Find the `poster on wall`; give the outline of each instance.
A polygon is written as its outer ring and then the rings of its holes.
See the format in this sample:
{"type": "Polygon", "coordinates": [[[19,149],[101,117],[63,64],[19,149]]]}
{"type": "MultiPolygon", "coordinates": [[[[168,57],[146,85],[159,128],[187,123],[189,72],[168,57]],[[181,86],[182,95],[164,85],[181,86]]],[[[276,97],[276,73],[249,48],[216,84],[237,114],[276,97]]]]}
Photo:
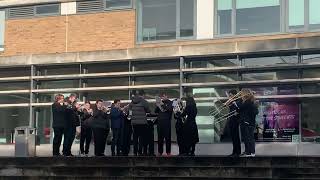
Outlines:
{"type": "MultiPolygon", "coordinates": [[[[297,100],[291,99],[284,99],[280,100],[270,100],[260,101],[259,106],[259,114],[256,120],[258,125],[257,129],[257,140],[260,141],[270,142],[271,141],[278,141],[282,142],[284,141],[288,142],[292,142],[292,136],[299,135],[299,104],[297,100]]],[[[292,94],[296,93],[295,89],[283,88],[274,88],[266,90],[265,88],[261,88],[260,91],[255,91],[260,95],[265,95],[266,91],[269,95],[292,94]]]]}

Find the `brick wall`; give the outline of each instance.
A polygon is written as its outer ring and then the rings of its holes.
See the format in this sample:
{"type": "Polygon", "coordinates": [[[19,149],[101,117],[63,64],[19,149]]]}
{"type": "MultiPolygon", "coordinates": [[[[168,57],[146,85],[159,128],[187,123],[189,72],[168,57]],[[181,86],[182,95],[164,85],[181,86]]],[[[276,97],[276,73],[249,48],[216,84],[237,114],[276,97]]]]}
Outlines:
{"type": "Polygon", "coordinates": [[[5,50],[0,56],[7,56],[33,54],[56,53],[66,52],[87,51],[107,50],[133,48],[135,43],[135,12],[131,10],[129,11],[120,11],[91,14],[87,14],[66,16],[47,17],[26,19],[7,20],[5,30],[5,50]]]}

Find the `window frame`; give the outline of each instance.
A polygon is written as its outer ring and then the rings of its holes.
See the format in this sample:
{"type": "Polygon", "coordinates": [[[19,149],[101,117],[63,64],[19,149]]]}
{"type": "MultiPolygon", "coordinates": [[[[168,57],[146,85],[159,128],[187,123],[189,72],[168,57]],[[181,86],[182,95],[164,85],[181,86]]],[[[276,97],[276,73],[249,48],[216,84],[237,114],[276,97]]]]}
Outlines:
{"type": "Polygon", "coordinates": [[[133,8],[133,3],[134,5],[133,1],[135,0],[128,0],[130,1],[130,5],[128,6],[121,6],[111,7],[107,7],[108,3],[107,1],[109,0],[103,0],[103,10],[105,11],[116,10],[131,9],[133,8]]]}
{"type": "Polygon", "coordinates": [[[197,34],[196,36],[197,28],[197,0],[193,0],[193,36],[181,37],[180,34],[181,27],[180,26],[180,21],[181,7],[180,5],[182,0],[175,0],[176,2],[176,36],[174,39],[166,40],[157,40],[143,41],[142,32],[143,29],[142,24],[143,11],[142,4],[141,0],[136,0],[137,13],[136,17],[137,25],[136,38],[136,42],[137,44],[154,43],[169,42],[173,42],[181,40],[196,40],[197,34]]]}

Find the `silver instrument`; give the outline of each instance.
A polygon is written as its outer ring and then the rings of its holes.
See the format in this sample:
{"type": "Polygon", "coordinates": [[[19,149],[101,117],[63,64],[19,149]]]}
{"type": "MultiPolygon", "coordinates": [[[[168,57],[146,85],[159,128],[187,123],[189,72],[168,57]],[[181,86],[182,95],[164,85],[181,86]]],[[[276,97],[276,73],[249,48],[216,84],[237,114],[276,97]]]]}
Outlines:
{"type": "Polygon", "coordinates": [[[166,110],[161,106],[165,104],[163,103],[162,99],[158,96],[155,97],[156,102],[157,103],[155,103],[158,108],[159,108],[161,112],[165,112],[166,110]]]}

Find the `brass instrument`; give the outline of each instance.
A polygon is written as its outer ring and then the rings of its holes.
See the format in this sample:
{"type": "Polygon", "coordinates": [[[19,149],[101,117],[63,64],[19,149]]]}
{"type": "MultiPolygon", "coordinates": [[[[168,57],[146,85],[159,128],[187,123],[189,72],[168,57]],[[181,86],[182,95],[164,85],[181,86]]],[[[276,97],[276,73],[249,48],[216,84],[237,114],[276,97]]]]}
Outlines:
{"type": "Polygon", "coordinates": [[[162,99],[158,96],[155,97],[156,102],[156,106],[160,109],[161,112],[165,112],[167,110],[165,109],[161,106],[165,104],[163,103],[162,99]]]}
{"type": "Polygon", "coordinates": [[[184,123],[187,117],[182,116],[183,112],[184,113],[186,106],[186,101],[181,99],[175,99],[172,104],[173,108],[173,112],[175,116],[175,117],[180,118],[181,118],[182,122],[184,123]]]}
{"type": "Polygon", "coordinates": [[[232,96],[232,97],[222,104],[222,107],[209,111],[209,115],[213,117],[215,121],[214,125],[215,124],[216,124],[226,120],[233,116],[235,116],[239,113],[235,110],[227,113],[223,115],[220,114],[223,114],[221,113],[229,110],[229,106],[236,102],[238,99],[242,99],[250,95],[253,95],[253,93],[251,90],[246,89],[239,91],[236,95],[232,96]],[[221,115],[220,117],[214,118],[219,115],[221,115]]]}

